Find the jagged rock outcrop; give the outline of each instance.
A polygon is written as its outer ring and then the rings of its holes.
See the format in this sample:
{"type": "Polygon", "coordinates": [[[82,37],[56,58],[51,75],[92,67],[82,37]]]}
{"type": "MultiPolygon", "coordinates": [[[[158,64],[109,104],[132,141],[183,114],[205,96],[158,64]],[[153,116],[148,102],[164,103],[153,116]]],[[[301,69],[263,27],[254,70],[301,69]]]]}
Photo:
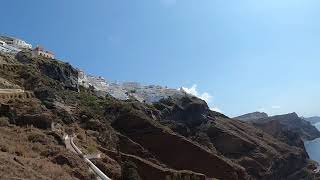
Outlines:
{"type": "Polygon", "coordinates": [[[156,106],[158,109],[162,110],[162,119],[170,120],[174,120],[174,121],[183,123],[189,127],[194,127],[206,122],[207,120],[208,115],[210,111],[208,107],[204,101],[198,98],[194,97],[183,96],[181,97],[172,97],[168,99],[161,100],[160,103],[157,103],[156,106]]]}
{"type": "Polygon", "coordinates": [[[59,62],[54,63],[43,61],[42,63],[38,63],[38,65],[42,73],[53,79],[64,83],[65,88],[71,89],[72,90],[77,91],[79,87],[78,86],[78,71],[75,69],[69,64],[67,64],[59,62]]]}
{"type": "Polygon", "coordinates": [[[64,87],[71,90],[78,91],[79,87],[78,82],[78,71],[69,64],[54,60],[50,60],[42,58],[32,58],[30,52],[19,52],[16,57],[19,62],[24,64],[24,66],[32,66],[36,68],[35,70],[40,71],[40,73],[46,76],[51,79],[55,80],[61,83],[63,83],[64,87]]]}

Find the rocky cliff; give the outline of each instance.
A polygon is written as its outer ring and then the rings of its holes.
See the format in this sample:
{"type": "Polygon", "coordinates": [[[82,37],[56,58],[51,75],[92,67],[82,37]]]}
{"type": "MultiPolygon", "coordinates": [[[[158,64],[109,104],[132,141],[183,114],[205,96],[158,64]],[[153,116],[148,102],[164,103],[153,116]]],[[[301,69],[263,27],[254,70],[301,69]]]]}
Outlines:
{"type": "MultiPolygon", "coordinates": [[[[290,135],[295,135],[299,137],[304,141],[311,140],[315,139],[320,137],[320,132],[309,122],[300,117],[295,113],[288,113],[290,114],[279,115],[250,121],[254,124],[253,125],[262,129],[272,135],[276,137],[282,136],[279,134],[288,133],[292,134],[290,135]]],[[[288,138],[289,140],[292,138],[288,138]]]]}
{"type": "Polygon", "coordinates": [[[304,146],[304,141],[312,140],[320,137],[320,132],[309,122],[300,117],[295,113],[289,113],[289,114],[273,116],[271,117],[256,119],[247,119],[246,121],[251,124],[255,127],[260,129],[269,134],[280,141],[292,146],[298,147],[304,151],[305,156],[308,156],[304,146]]]}
{"type": "Polygon", "coordinates": [[[248,174],[255,179],[275,179],[288,177],[299,169],[307,164],[308,158],[303,146],[295,147],[282,141],[277,140],[267,132],[262,131],[256,128],[249,123],[245,123],[237,120],[233,120],[219,113],[210,111],[207,107],[205,102],[193,97],[185,97],[183,98],[172,98],[155,105],[161,112],[162,119],[160,122],[177,132],[207,148],[211,152],[221,155],[225,158],[230,159],[237,164],[245,168],[248,174]],[[197,123],[191,123],[190,119],[184,117],[184,111],[190,115],[187,117],[193,117],[192,120],[197,119],[197,123]],[[302,166],[294,166],[290,163],[299,164],[302,166]]]}
{"type": "Polygon", "coordinates": [[[91,175],[82,159],[65,148],[62,137],[63,133],[77,134],[76,143],[84,152],[89,154],[98,152],[102,153],[102,158],[94,160],[95,164],[109,176],[113,179],[137,179],[154,180],[171,179],[194,180],[217,179],[243,180],[248,179],[315,179],[308,157],[302,147],[293,145],[261,128],[257,128],[251,124],[231,119],[224,115],[210,110],[205,102],[195,97],[184,95],[173,96],[154,104],[145,104],[132,99],[124,101],[117,100],[110,96],[101,97],[96,95],[94,91],[77,85],[77,71],[68,64],[44,58],[31,58],[28,52],[18,54],[16,58],[5,57],[7,64],[0,69],[0,77],[13,84],[34,93],[35,96],[25,99],[15,97],[1,105],[0,118],[0,159],[4,162],[0,166],[5,171],[0,171],[0,177],[10,178],[45,179],[92,179],[91,175]]]}

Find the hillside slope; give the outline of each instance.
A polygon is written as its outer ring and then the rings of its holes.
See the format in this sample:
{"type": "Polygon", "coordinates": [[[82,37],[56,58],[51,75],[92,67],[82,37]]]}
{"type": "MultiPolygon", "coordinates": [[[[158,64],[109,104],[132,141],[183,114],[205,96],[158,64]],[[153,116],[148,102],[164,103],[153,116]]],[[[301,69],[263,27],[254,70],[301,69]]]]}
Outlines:
{"type": "Polygon", "coordinates": [[[14,98],[1,100],[0,123],[0,159],[8,163],[0,164],[0,177],[36,179],[93,179],[82,159],[65,148],[62,138],[64,133],[77,134],[76,143],[86,153],[100,152],[103,158],[94,160],[97,166],[113,179],[144,179],[148,180],[177,179],[189,180],[220,179],[240,180],[245,179],[314,179],[309,160],[303,148],[288,144],[249,124],[229,118],[222,114],[210,110],[205,102],[195,97],[184,95],[172,97],[154,104],[145,104],[133,99],[121,101],[110,96],[98,97],[92,89],[82,87],[77,84],[78,71],[69,64],[44,58],[31,58],[30,53],[24,52],[18,54],[16,58],[5,57],[7,64],[0,66],[0,77],[13,84],[33,93],[29,98],[14,98]]]}

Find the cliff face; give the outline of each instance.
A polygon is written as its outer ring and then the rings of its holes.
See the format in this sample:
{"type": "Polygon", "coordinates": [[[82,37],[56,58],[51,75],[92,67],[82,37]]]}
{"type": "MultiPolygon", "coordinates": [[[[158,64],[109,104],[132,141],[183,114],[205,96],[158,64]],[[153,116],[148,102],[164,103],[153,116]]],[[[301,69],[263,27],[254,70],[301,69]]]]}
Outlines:
{"type": "Polygon", "coordinates": [[[0,77],[13,84],[33,92],[35,96],[26,99],[14,98],[1,105],[0,118],[0,133],[1,137],[0,146],[0,159],[8,163],[1,165],[5,169],[10,169],[10,171],[0,172],[0,177],[15,177],[24,178],[30,172],[30,179],[90,179],[90,174],[81,158],[65,149],[62,137],[62,133],[77,134],[76,144],[86,153],[101,152],[103,158],[94,160],[94,163],[113,179],[166,179],[201,180],[218,178],[234,180],[255,179],[301,179],[302,175],[306,175],[312,179],[314,174],[306,168],[309,162],[304,150],[299,146],[294,146],[278,137],[268,133],[262,127],[256,128],[251,124],[231,119],[224,115],[210,110],[205,102],[197,98],[189,96],[174,96],[153,105],[141,103],[134,100],[120,101],[109,96],[99,97],[89,89],[78,87],[76,79],[77,73],[73,67],[67,64],[43,58],[32,58],[26,53],[21,53],[15,58],[8,59],[9,65],[0,66],[0,77]],[[44,167],[39,169],[39,163],[44,167]]]}
{"type": "Polygon", "coordinates": [[[243,168],[209,151],[184,137],[173,132],[169,129],[143,114],[138,110],[134,110],[122,113],[121,115],[117,116],[112,126],[127,136],[147,149],[153,154],[162,162],[175,169],[182,170],[186,169],[205,174],[209,177],[215,177],[221,179],[246,179],[247,177],[246,173],[243,168]]]}
{"type": "Polygon", "coordinates": [[[320,137],[320,132],[309,122],[300,117],[295,113],[289,113],[291,114],[279,115],[271,117],[255,120],[252,121],[253,125],[262,129],[273,136],[278,138],[282,138],[282,136],[287,136],[287,138],[286,142],[290,144],[290,140],[292,139],[296,139],[297,138],[292,138],[292,136],[296,136],[302,139],[303,141],[312,140],[320,137]]]}
{"type": "Polygon", "coordinates": [[[24,65],[25,66],[32,66],[34,70],[30,72],[33,73],[37,72],[44,75],[48,78],[54,80],[63,84],[65,89],[66,88],[72,90],[77,91],[79,87],[78,84],[78,71],[70,65],[70,64],[54,60],[51,60],[38,57],[39,58],[31,58],[31,53],[27,53],[19,52],[16,57],[17,61],[24,65]]]}
{"type": "Polygon", "coordinates": [[[256,128],[250,124],[236,120],[233,120],[219,113],[210,111],[206,106],[205,102],[192,97],[185,97],[183,98],[173,98],[163,101],[155,106],[161,111],[162,118],[160,122],[164,125],[171,127],[176,133],[182,133],[185,137],[198,143],[205,147],[214,154],[218,154],[225,158],[230,159],[238,165],[242,166],[251,177],[259,179],[277,179],[281,177],[285,178],[305,167],[308,162],[308,156],[304,150],[304,145],[295,147],[283,141],[279,141],[267,133],[256,128]],[[189,119],[179,115],[184,111],[182,110],[192,109],[196,109],[200,107],[204,107],[196,112],[201,123],[190,125],[189,119]]]}

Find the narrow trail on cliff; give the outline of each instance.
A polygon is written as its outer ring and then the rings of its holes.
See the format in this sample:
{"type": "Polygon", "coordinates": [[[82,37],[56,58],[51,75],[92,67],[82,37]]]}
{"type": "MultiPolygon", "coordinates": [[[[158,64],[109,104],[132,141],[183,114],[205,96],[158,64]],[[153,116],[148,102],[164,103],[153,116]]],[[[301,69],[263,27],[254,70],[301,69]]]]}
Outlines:
{"type": "Polygon", "coordinates": [[[79,148],[75,145],[73,141],[74,137],[69,137],[69,135],[66,135],[64,138],[65,144],[67,149],[77,154],[78,154],[84,159],[86,163],[89,167],[97,176],[99,178],[102,180],[111,180],[108,176],[104,174],[101,170],[92,163],[87,156],[84,155],[79,148]]]}

